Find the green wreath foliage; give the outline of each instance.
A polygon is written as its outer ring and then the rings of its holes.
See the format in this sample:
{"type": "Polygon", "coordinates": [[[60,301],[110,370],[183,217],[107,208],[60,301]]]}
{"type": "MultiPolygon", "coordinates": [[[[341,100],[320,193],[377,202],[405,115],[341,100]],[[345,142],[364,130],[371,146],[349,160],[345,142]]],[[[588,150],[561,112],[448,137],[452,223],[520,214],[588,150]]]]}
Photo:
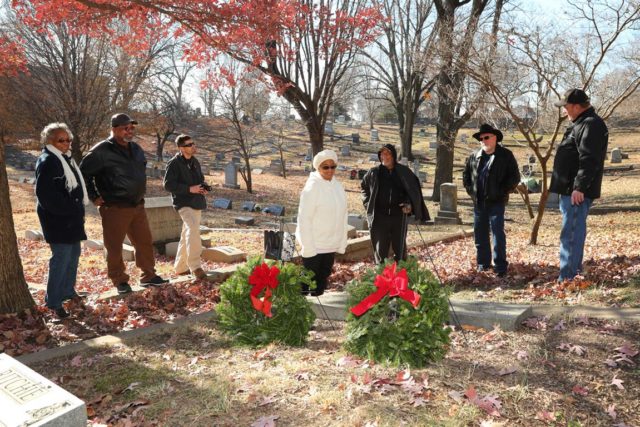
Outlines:
{"type": "MultiPolygon", "coordinates": [[[[444,325],[449,318],[448,301],[449,289],[441,286],[430,271],[419,267],[416,259],[411,257],[406,261],[401,261],[397,267],[397,272],[406,267],[409,283],[408,288],[422,295],[420,302],[415,309],[409,302],[397,297],[384,296],[380,301],[359,317],[349,312],[347,319],[347,335],[345,345],[347,351],[380,363],[388,363],[394,365],[408,365],[412,367],[424,367],[428,362],[441,359],[446,353],[450,339],[450,329],[444,325]]],[[[347,287],[349,308],[355,306],[366,297],[377,290],[374,284],[375,277],[383,272],[385,265],[366,272],[359,281],[354,281],[347,287]]]]}
{"type": "Polygon", "coordinates": [[[269,318],[254,308],[250,298],[252,287],[249,283],[249,277],[255,267],[263,262],[262,257],[255,257],[242,266],[226,281],[220,287],[221,302],[216,306],[219,327],[233,338],[236,343],[255,347],[274,342],[286,344],[292,346],[303,346],[306,342],[310,328],[315,319],[315,314],[306,298],[301,293],[301,284],[306,284],[311,288],[315,288],[315,282],[312,278],[312,273],[299,266],[292,263],[285,263],[265,260],[269,266],[276,265],[280,271],[278,278],[279,285],[273,290],[271,311],[273,316],[269,318]]]}

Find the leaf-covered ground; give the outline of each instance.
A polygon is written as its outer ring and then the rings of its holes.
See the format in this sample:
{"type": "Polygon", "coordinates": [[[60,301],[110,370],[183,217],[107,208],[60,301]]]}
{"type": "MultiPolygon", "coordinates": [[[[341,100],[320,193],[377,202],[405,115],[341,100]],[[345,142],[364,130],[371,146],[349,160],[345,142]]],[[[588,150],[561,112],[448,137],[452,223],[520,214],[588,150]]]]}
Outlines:
{"type": "Polygon", "coordinates": [[[232,346],[231,342],[217,331],[213,321],[156,334],[115,347],[73,355],[33,366],[37,370],[87,402],[91,423],[118,426],[205,425],[234,426],[340,425],[349,426],[467,426],[637,426],[640,413],[640,377],[638,349],[638,324],[600,321],[585,318],[559,319],[531,318],[520,332],[472,330],[452,332],[452,345],[445,359],[420,370],[386,367],[355,358],[341,351],[344,330],[332,331],[327,322],[317,322],[307,345],[299,349],[273,345],[259,350],[232,346]]]}

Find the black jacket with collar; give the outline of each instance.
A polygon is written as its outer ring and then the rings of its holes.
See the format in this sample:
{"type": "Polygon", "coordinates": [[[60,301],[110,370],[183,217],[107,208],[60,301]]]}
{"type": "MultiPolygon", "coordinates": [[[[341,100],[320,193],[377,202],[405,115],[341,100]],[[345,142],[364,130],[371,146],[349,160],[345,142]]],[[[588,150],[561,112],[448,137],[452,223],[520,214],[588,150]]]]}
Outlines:
{"type": "MultiPolygon", "coordinates": [[[[423,197],[419,180],[415,174],[407,167],[402,164],[396,163],[394,169],[406,193],[409,197],[412,208],[412,214],[418,222],[424,222],[430,220],[430,216],[423,197]]],[[[366,173],[361,182],[361,193],[364,206],[367,212],[367,216],[370,228],[374,220],[375,212],[376,198],[378,194],[379,184],[379,175],[380,168],[386,167],[381,164],[377,167],[372,168],[366,173]]]]}
{"type": "Polygon", "coordinates": [[[135,206],[143,202],[146,189],[146,160],[144,152],[140,146],[133,142],[129,142],[129,148],[120,148],[115,140],[107,139],[95,145],[84,158],[81,163],[80,167],[85,179],[88,195],[92,201],[99,197],[103,198],[105,205],[122,206],[135,206]]]}
{"type": "Polygon", "coordinates": [[[84,227],[84,221],[85,211],[83,203],[83,191],[79,180],[83,178],[77,174],[75,168],[70,167],[80,184],[70,192],[66,189],[66,181],[63,166],[58,157],[51,153],[48,149],[44,148],[36,163],[36,176],[35,191],[37,199],[37,212],[45,240],[51,244],[72,244],[87,239],[84,227]]]}
{"type": "MultiPolygon", "coordinates": [[[[489,171],[485,191],[485,202],[495,203],[497,202],[506,203],[510,192],[516,187],[520,180],[520,175],[517,162],[511,151],[497,143],[494,153],[489,158],[489,171]]],[[[477,195],[478,167],[482,154],[482,149],[480,149],[467,158],[463,175],[463,183],[467,192],[472,198],[475,204],[477,202],[477,195]]]]}
{"type": "Polygon", "coordinates": [[[191,163],[193,170],[190,169],[188,162],[179,152],[168,162],[164,179],[164,188],[172,194],[173,206],[177,210],[183,207],[190,207],[194,209],[201,210],[206,209],[206,200],[204,195],[191,193],[190,194],[189,187],[203,183],[204,179],[199,162],[195,157],[191,157],[191,163]]]}
{"type": "Polygon", "coordinates": [[[549,191],[563,195],[569,195],[575,190],[582,192],[586,198],[595,199],[600,198],[604,164],[608,143],[608,129],[605,123],[595,112],[594,108],[590,107],[586,110],[567,128],[562,141],[558,146],[555,156],[552,176],[549,191]]]}

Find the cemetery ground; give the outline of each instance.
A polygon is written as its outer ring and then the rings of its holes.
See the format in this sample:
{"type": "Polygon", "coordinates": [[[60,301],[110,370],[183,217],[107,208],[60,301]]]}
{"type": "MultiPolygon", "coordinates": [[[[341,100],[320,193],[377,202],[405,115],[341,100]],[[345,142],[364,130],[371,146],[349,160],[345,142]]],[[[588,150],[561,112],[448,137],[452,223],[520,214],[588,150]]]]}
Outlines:
{"type": "MultiPolygon", "coordinates": [[[[88,403],[90,419],[95,423],[125,425],[268,425],[274,418],[277,425],[471,425],[638,425],[640,414],[639,324],[636,319],[599,319],[558,314],[552,318],[536,317],[514,332],[468,328],[464,334],[455,327],[452,343],[445,359],[419,371],[387,367],[352,358],[341,349],[344,335],[340,321],[335,332],[325,321],[318,321],[306,347],[298,350],[274,345],[264,349],[238,348],[216,330],[214,320],[198,322],[124,341],[121,345],[77,352],[68,356],[30,365],[88,403]]],[[[459,144],[455,171],[462,225],[409,227],[410,252],[452,288],[452,298],[555,306],[595,306],[614,310],[640,307],[640,178],[640,135],[622,132],[613,134],[610,147],[621,146],[630,156],[626,163],[636,169],[607,172],[604,179],[603,198],[596,203],[589,218],[584,277],[568,283],[556,284],[560,214],[547,208],[536,247],[528,244],[531,224],[520,196],[513,194],[507,210],[507,236],[510,271],[506,280],[474,271],[475,250],[472,235],[422,248],[421,239],[468,233],[472,217],[470,203],[461,186],[461,164],[475,144],[459,144]]],[[[73,318],[59,322],[42,306],[49,254],[47,243],[24,239],[25,230],[39,230],[32,185],[14,180],[23,172],[8,165],[12,206],[23,267],[38,307],[27,314],[0,317],[0,350],[16,356],[210,311],[218,300],[217,286],[195,280],[177,281],[166,287],[149,289],[120,298],[98,299],[100,294],[113,288],[106,278],[103,252],[83,248],[76,289],[91,293],[87,299],[68,303],[73,318]]],[[[262,253],[262,231],[275,218],[255,212],[256,227],[235,226],[234,217],[248,214],[238,208],[245,199],[264,205],[275,203],[284,204],[287,218],[296,215],[298,196],[307,175],[300,166],[298,154],[289,154],[293,166],[286,179],[269,172],[254,175],[254,194],[222,187],[224,173],[216,170],[206,178],[214,187],[212,196],[233,199],[233,210],[209,209],[203,219],[213,245],[232,245],[252,255],[262,253]]],[[[360,261],[338,263],[330,280],[334,292],[371,266],[371,258],[360,261]]],[[[348,171],[336,172],[346,188],[350,212],[363,213],[357,180],[350,180],[348,171]]],[[[375,164],[364,161],[381,143],[363,144],[362,151],[343,161],[350,167],[367,169],[375,164]]],[[[95,209],[87,214],[87,233],[90,239],[101,239],[101,229],[95,209]]],[[[158,274],[175,279],[171,259],[161,255],[157,256],[158,274]]],[[[434,152],[421,147],[419,138],[417,146],[426,153],[425,169],[432,182],[434,152]]],[[[166,196],[159,179],[149,179],[149,196],[166,196]]],[[[394,141],[393,127],[381,127],[381,142],[394,141]]],[[[525,162],[526,150],[514,143],[512,147],[520,164],[525,162]]],[[[437,214],[438,204],[426,201],[432,217],[437,214]]],[[[205,269],[212,270],[225,265],[205,262],[205,269]]],[[[129,262],[134,284],[138,270],[129,262]]],[[[340,145],[330,141],[327,145],[339,151],[340,145]]],[[[538,195],[530,195],[535,208],[538,195]]]]}

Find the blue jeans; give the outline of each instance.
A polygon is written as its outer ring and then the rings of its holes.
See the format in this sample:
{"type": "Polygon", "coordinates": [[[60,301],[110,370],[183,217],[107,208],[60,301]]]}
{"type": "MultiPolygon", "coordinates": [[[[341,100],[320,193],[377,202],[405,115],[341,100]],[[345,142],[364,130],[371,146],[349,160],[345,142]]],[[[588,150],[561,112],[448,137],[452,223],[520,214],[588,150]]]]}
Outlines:
{"type": "Polygon", "coordinates": [[[50,244],[52,255],[49,262],[49,269],[47,283],[47,290],[45,298],[46,306],[53,309],[62,307],[62,303],[65,298],[73,297],[76,293],[74,289],[75,285],[78,265],[81,248],[80,242],[69,244],[50,244]]]}
{"type": "Polygon", "coordinates": [[[584,251],[584,245],[586,237],[586,221],[593,199],[585,198],[583,203],[579,205],[571,205],[571,196],[564,195],[560,195],[559,207],[562,214],[562,227],[560,237],[560,269],[559,280],[568,280],[572,279],[581,271],[584,251]]]}
{"type": "Polygon", "coordinates": [[[477,252],[477,266],[486,269],[490,268],[492,256],[491,258],[490,233],[493,238],[493,261],[496,273],[503,273],[507,271],[508,263],[506,259],[506,237],[504,229],[504,221],[505,205],[502,203],[483,203],[474,205],[474,230],[475,244],[477,252]]]}

